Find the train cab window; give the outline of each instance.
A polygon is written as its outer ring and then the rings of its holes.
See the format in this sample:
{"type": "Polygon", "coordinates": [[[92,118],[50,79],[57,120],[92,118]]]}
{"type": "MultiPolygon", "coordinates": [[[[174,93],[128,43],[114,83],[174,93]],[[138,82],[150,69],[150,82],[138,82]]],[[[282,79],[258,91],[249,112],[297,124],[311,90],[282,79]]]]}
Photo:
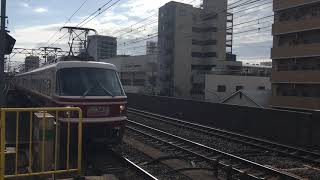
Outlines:
{"type": "Polygon", "coordinates": [[[96,68],[67,68],[59,70],[58,75],[58,94],[62,96],[125,96],[120,82],[119,77],[116,71],[108,69],[96,68]]]}

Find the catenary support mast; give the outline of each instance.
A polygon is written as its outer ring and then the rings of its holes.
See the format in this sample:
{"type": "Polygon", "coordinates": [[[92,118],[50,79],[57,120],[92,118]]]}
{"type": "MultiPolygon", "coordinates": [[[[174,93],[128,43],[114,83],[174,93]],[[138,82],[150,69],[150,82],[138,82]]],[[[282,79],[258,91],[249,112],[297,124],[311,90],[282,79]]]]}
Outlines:
{"type": "Polygon", "coordinates": [[[6,42],[5,38],[6,34],[6,0],[1,0],[1,21],[0,40],[0,107],[4,106],[5,104],[5,93],[4,95],[5,81],[4,65],[5,59],[5,50],[6,42]]]}

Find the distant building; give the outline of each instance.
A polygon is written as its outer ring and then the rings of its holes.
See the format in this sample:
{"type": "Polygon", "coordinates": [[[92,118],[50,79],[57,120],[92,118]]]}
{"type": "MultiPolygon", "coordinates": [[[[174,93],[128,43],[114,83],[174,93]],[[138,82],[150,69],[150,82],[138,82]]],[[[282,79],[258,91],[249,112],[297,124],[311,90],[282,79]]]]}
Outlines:
{"type": "MultiPolygon", "coordinates": [[[[175,2],[170,2],[161,7],[159,11],[158,41],[159,55],[159,86],[161,90],[161,95],[181,97],[203,99],[205,95],[204,91],[205,87],[205,74],[213,69],[221,69],[219,70],[233,69],[233,66],[239,66],[242,64],[236,61],[235,55],[227,55],[227,37],[230,33],[227,34],[227,23],[232,20],[228,19],[227,6],[227,1],[215,0],[203,0],[203,8],[196,8],[191,5],[175,2]]],[[[229,49],[231,44],[228,45],[229,49]]]]}
{"type": "Polygon", "coordinates": [[[154,55],[158,54],[158,51],[157,42],[153,41],[147,41],[146,46],[146,55],[154,55]]]}
{"type": "Polygon", "coordinates": [[[262,76],[269,77],[271,76],[272,68],[271,66],[252,65],[243,65],[241,68],[241,72],[240,74],[244,76],[262,76]]]}
{"type": "Polygon", "coordinates": [[[102,60],[102,61],[113,64],[118,68],[120,76],[121,81],[125,90],[125,92],[130,93],[156,94],[158,91],[156,87],[157,74],[158,72],[157,67],[157,55],[142,55],[140,56],[119,56],[108,59],[102,60]]]}
{"type": "Polygon", "coordinates": [[[25,59],[24,67],[23,71],[27,72],[28,71],[32,70],[33,69],[39,68],[40,64],[40,60],[39,56],[27,56],[25,59]]]}
{"type": "Polygon", "coordinates": [[[274,22],[272,32],[274,38],[271,56],[273,60],[272,85],[273,94],[270,105],[277,108],[296,109],[307,109],[320,110],[320,15],[320,0],[273,0],[274,22]]]}
{"type": "Polygon", "coordinates": [[[93,36],[88,36],[88,54],[94,58],[96,62],[97,61],[101,61],[103,59],[108,59],[116,56],[117,54],[117,39],[114,37],[98,35],[91,35],[93,36]]]}
{"type": "Polygon", "coordinates": [[[222,101],[236,92],[240,90],[251,91],[251,92],[256,91],[266,91],[271,90],[271,84],[270,79],[269,77],[253,76],[231,75],[206,74],[205,91],[205,98],[207,101],[216,102],[220,102],[222,101]]]}
{"type": "Polygon", "coordinates": [[[267,61],[266,62],[262,62],[261,61],[260,66],[265,66],[272,67],[272,61],[267,61]]]}

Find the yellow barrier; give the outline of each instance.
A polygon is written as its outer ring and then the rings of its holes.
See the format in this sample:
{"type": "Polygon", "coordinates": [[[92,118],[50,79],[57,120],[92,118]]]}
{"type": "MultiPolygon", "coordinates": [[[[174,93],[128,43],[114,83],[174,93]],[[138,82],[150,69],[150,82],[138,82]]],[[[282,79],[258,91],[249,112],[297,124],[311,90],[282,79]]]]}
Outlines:
{"type": "MultiPolygon", "coordinates": [[[[65,107],[63,108],[1,108],[0,111],[1,115],[0,122],[0,134],[1,138],[0,143],[0,180],[3,180],[7,178],[34,176],[50,175],[59,174],[65,173],[76,172],[80,175],[81,174],[82,142],[82,124],[83,118],[81,109],[76,107],[65,107]],[[78,150],[76,168],[70,168],[70,125],[70,121],[67,120],[67,136],[66,169],[58,169],[58,145],[59,117],[62,113],[70,119],[70,114],[74,114],[77,113],[77,118],[79,118],[77,129],[78,142],[77,143],[77,152],[78,150]],[[22,112],[23,114],[29,113],[29,124],[30,128],[28,129],[29,133],[28,144],[27,148],[29,153],[27,162],[28,162],[28,173],[21,173],[18,171],[19,151],[20,146],[19,139],[19,123],[22,112]],[[10,174],[6,174],[6,123],[8,117],[6,115],[9,113],[15,113],[15,149],[14,153],[15,158],[14,173],[10,174]],[[45,143],[46,131],[45,127],[46,121],[46,114],[51,114],[54,118],[56,123],[55,127],[54,154],[54,167],[50,170],[45,170],[44,166],[45,152],[45,143]],[[34,113],[43,113],[43,118],[38,122],[42,121],[42,134],[40,135],[41,141],[39,140],[41,152],[39,151],[41,154],[41,171],[37,172],[32,172],[33,162],[33,148],[34,120],[34,113]]],[[[40,132],[40,126],[39,129],[40,132]]]]}

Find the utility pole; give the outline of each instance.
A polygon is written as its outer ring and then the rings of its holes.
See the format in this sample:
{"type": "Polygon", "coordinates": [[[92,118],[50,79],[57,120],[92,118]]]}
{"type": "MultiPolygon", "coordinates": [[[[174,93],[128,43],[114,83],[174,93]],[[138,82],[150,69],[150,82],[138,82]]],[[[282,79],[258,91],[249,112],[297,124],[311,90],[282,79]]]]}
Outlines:
{"type": "Polygon", "coordinates": [[[5,105],[5,96],[4,92],[5,84],[5,78],[4,67],[5,55],[6,37],[6,0],[1,0],[1,21],[0,40],[0,107],[6,106],[5,105]]]}

